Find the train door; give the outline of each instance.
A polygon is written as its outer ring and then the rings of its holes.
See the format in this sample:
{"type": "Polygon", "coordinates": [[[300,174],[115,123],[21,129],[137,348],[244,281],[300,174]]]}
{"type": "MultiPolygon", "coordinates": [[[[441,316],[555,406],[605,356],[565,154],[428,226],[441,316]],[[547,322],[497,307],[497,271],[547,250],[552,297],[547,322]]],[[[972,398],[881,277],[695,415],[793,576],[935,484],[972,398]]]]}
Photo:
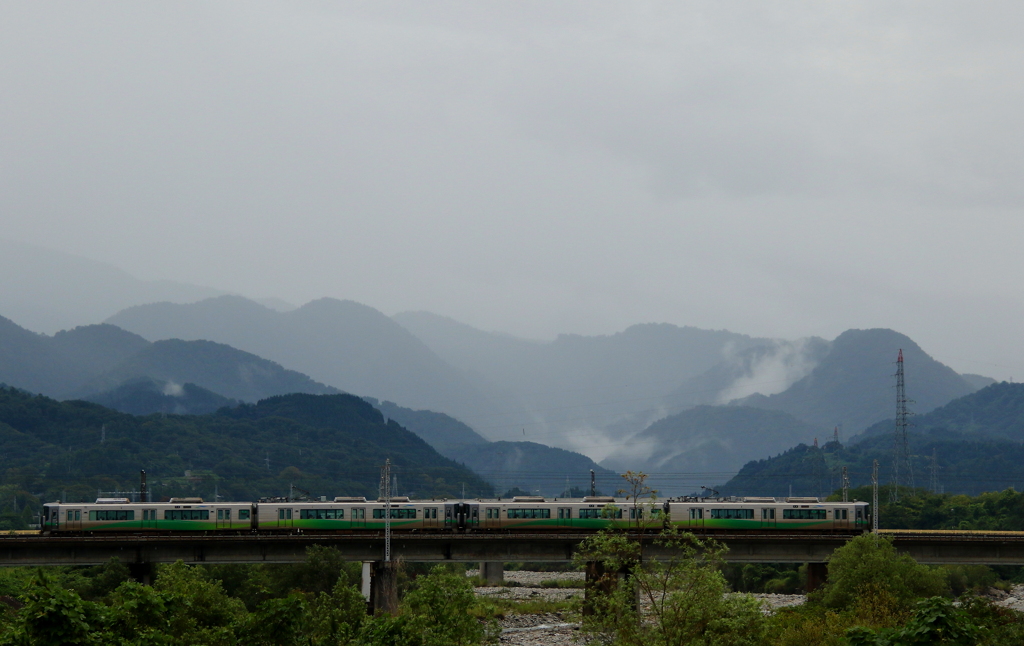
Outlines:
{"type": "Polygon", "coordinates": [[[776,527],[776,508],[761,508],[761,527],[770,529],[776,527]]]}
{"type": "Polygon", "coordinates": [[[232,510],[229,508],[225,509],[216,509],[216,527],[219,529],[227,529],[231,527],[231,522],[232,510]]]}
{"type": "Polygon", "coordinates": [[[156,529],[157,510],[153,509],[144,509],[142,512],[142,529],[156,529]]]}
{"type": "Polygon", "coordinates": [[[480,505],[467,505],[469,508],[469,526],[472,528],[477,528],[480,524],[480,505]]]}
{"type": "Polygon", "coordinates": [[[435,529],[440,526],[440,522],[438,518],[438,507],[423,507],[423,527],[431,529],[435,529]]]}
{"type": "Polygon", "coordinates": [[[687,510],[686,521],[690,527],[697,528],[702,528],[704,525],[704,509],[697,507],[691,507],[687,510]]]}
{"type": "Polygon", "coordinates": [[[64,512],[65,528],[69,531],[77,531],[82,529],[82,509],[68,509],[64,512]]]}
{"type": "Polygon", "coordinates": [[[290,508],[278,508],[278,527],[293,527],[293,510],[290,508]]]}
{"type": "Polygon", "coordinates": [[[833,514],[833,523],[835,528],[838,529],[845,530],[850,528],[849,510],[845,508],[835,508],[832,510],[833,514]]]}
{"type": "Polygon", "coordinates": [[[351,528],[365,528],[366,525],[365,520],[365,508],[351,508],[351,528]]]}
{"type": "Polygon", "coordinates": [[[558,522],[558,526],[563,527],[572,527],[572,507],[559,507],[557,511],[558,522]]]}
{"type": "Polygon", "coordinates": [[[483,512],[482,527],[490,529],[494,529],[500,527],[500,508],[496,507],[486,507],[483,512]]]}

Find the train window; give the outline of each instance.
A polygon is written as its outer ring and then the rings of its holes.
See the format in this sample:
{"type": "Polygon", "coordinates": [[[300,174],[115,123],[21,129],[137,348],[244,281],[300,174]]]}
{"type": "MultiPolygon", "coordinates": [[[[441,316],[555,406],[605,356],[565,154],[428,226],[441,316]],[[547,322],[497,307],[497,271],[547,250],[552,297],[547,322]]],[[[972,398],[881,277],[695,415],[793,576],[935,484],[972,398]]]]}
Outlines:
{"type": "Polygon", "coordinates": [[[710,509],[710,518],[715,519],[753,519],[754,515],[752,509],[710,509]]]}
{"type": "Polygon", "coordinates": [[[134,510],[91,510],[89,513],[89,521],[107,521],[130,520],[134,520],[134,510]]]}
{"type": "Polygon", "coordinates": [[[692,520],[703,519],[703,508],[689,508],[689,518],[692,520]]]}
{"type": "Polygon", "coordinates": [[[578,510],[578,517],[581,519],[595,519],[601,517],[601,510],[596,508],[584,509],[582,508],[578,510]]]}
{"type": "Polygon", "coordinates": [[[644,509],[635,507],[630,509],[630,519],[642,519],[644,515],[642,510],[644,509]]]}
{"type": "Polygon", "coordinates": [[[762,520],[775,520],[775,508],[762,508],[762,520]]]}
{"type": "Polygon", "coordinates": [[[359,519],[365,519],[365,508],[356,508],[352,510],[351,518],[354,520],[359,519]]]}
{"type": "MultiPolygon", "coordinates": [[[[415,508],[411,509],[398,509],[392,508],[390,512],[390,518],[395,519],[414,519],[417,517],[415,508]]],[[[373,509],[373,518],[378,519],[384,519],[385,514],[383,509],[373,509]]]]}
{"type": "Polygon", "coordinates": [[[844,509],[838,511],[842,512],[841,513],[841,519],[846,520],[848,519],[848,510],[844,509]]]}
{"type": "Polygon", "coordinates": [[[622,519],[622,510],[616,507],[612,506],[607,506],[601,510],[602,514],[600,515],[604,518],[613,518],[622,519]]]}
{"type": "Polygon", "coordinates": [[[797,519],[806,520],[810,519],[817,520],[822,520],[826,519],[826,510],[822,509],[783,509],[783,519],[797,519]]]}
{"type": "Polygon", "coordinates": [[[238,511],[238,516],[239,520],[250,520],[250,511],[252,510],[246,509],[242,509],[238,511]]]}
{"type": "Polygon", "coordinates": [[[304,509],[300,511],[300,519],[344,519],[344,509],[304,509]]]}
{"type": "Polygon", "coordinates": [[[174,510],[164,510],[164,520],[209,520],[209,510],[189,509],[178,509],[174,510]]]}
{"type": "Polygon", "coordinates": [[[551,509],[507,509],[507,517],[511,519],[543,519],[550,518],[551,509]]]}
{"type": "MultiPolygon", "coordinates": [[[[437,519],[437,508],[424,508],[424,519],[437,519]]],[[[495,510],[495,518],[497,518],[497,510],[495,510]]]]}

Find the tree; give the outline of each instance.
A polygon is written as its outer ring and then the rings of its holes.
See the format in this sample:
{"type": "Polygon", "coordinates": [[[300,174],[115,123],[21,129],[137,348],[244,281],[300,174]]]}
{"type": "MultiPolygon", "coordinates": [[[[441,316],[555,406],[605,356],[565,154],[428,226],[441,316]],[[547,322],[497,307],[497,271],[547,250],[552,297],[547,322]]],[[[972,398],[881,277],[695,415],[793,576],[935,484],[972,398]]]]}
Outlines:
{"type": "Polygon", "coordinates": [[[701,540],[692,534],[663,530],[654,540],[654,544],[671,557],[666,559],[647,559],[641,563],[641,547],[637,537],[621,532],[603,532],[585,540],[575,556],[576,563],[601,562],[607,580],[589,588],[587,602],[590,612],[583,617],[583,630],[607,642],[622,646],[709,646],[715,644],[754,645],[762,643],[765,636],[765,622],[759,603],[748,595],[726,595],[728,587],[720,568],[724,547],[712,539],[701,540]]]}
{"type": "Polygon", "coordinates": [[[819,592],[812,593],[811,598],[827,607],[841,609],[852,608],[859,602],[863,604],[866,595],[889,597],[897,606],[908,608],[918,598],[945,594],[949,589],[942,572],[916,563],[910,556],[897,554],[891,538],[872,534],[864,534],[853,539],[835,551],[828,561],[828,581],[819,592]]]}
{"type": "Polygon", "coordinates": [[[64,588],[45,575],[41,568],[24,596],[25,605],[19,612],[18,620],[4,639],[5,644],[21,646],[77,646],[109,643],[109,636],[101,632],[103,621],[103,608],[97,604],[82,600],[76,592],[64,588]]]}
{"type": "Polygon", "coordinates": [[[419,628],[423,646],[460,646],[481,643],[491,632],[470,612],[477,603],[471,582],[464,576],[456,574],[443,566],[436,566],[425,576],[417,577],[415,588],[406,595],[405,602],[407,612],[414,616],[413,622],[419,628]]]}

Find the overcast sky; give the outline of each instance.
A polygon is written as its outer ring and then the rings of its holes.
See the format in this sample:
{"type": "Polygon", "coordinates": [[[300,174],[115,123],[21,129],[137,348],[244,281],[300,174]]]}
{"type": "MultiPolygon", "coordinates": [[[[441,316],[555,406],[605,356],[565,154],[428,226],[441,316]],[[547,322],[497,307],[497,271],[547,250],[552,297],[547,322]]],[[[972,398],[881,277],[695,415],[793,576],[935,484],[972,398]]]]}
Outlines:
{"type": "Polygon", "coordinates": [[[299,303],[322,296],[352,298],[386,312],[426,309],[487,329],[544,339],[560,332],[610,333],[637,322],[660,321],[780,337],[833,336],[851,327],[891,327],[910,335],[935,357],[962,371],[1024,377],[1022,270],[1024,266],[1024,102],[1024,3],[606,3],[588,2],[430,3],[2,3],[0,14],[0,236],[112,263],[142,278],[172,279],[299,303]]]}

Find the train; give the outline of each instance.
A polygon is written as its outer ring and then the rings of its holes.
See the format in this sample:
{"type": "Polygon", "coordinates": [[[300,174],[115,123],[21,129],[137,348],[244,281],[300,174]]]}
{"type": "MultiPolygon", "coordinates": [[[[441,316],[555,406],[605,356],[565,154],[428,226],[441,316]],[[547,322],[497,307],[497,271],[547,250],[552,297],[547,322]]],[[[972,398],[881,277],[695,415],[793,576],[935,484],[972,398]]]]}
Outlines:
{"type": "Polygon", "coordinates": [[[696,532],[735,531],[815,531],[850,533],[871,529],[870,506],[865,502],[829,502],[807,497],[784,497],[672,498],[652,504],[604,496],[587,496],[579,500],[550,500],[540,496],[519,496],[506,500],[411,500],[406,497],[369,501],[364,497],[337,497],[330,501],[274,499],[257,502],[207,502],[200,498],[172,498],[165,502],[133,502],[125,498],[99,498],[93,503],[45,503],[41,519],[41,533],[48,535],[76,533],[222,533],[383,532],[388,514],[392,532],[536,532],[585,532],[613,528],[655,528],[669,526],[696,532]]]}

